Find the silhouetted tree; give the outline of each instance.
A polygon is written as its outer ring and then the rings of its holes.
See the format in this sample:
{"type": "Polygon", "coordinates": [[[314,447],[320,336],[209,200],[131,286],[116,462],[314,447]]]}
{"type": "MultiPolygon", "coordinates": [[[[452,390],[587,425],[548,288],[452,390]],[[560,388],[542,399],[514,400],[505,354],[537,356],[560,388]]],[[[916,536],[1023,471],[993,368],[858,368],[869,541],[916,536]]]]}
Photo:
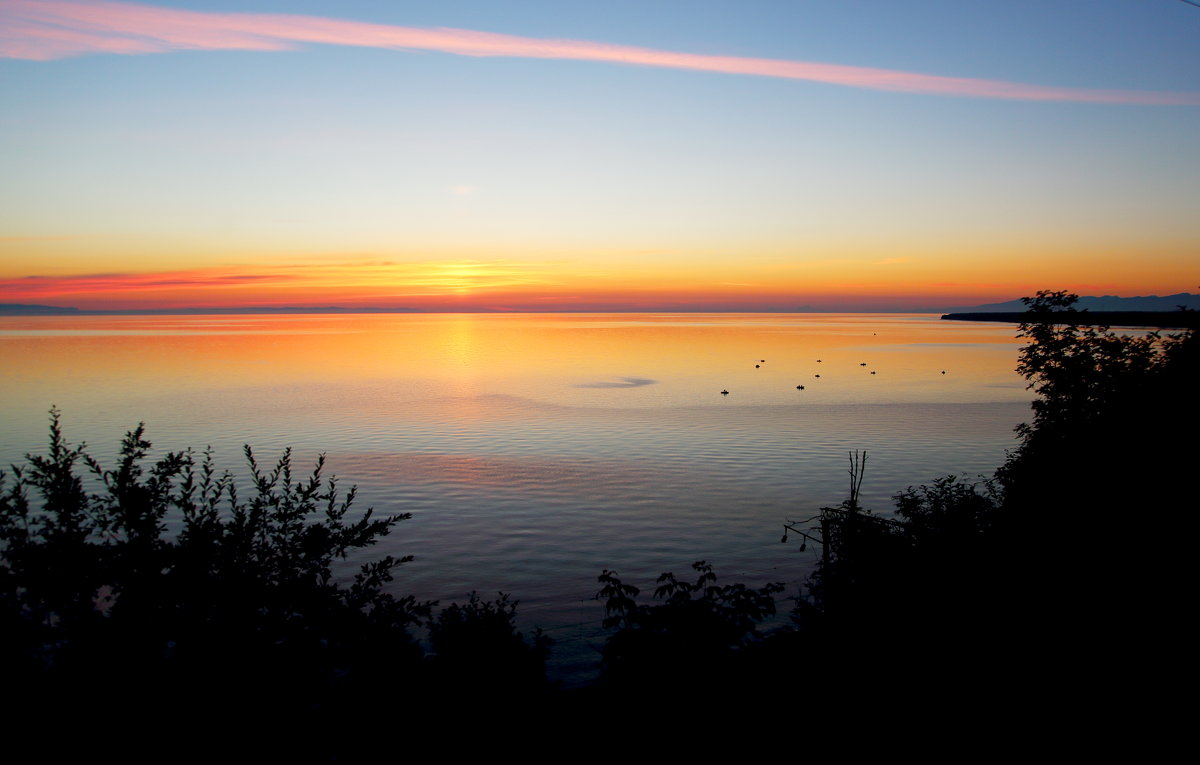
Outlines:
{"type": "Polygon", "coordinates": [[[1018,337],[1030,341],[1020,350],[1018,369],[1035,392],[1032,423],[1017,427],[1021,443],[998,474],[1010,506],[1034,509],[1044,515],[1070,507],[1121,509],[1138,502],[1165,503],[1181,498],[1188,484],[1175,469],[1193,463],[1200,377],[1200,340],[1195,329],[1164,337],[1157,333],[1122,333],[1087,324],[1087,312],[1074,309],[1077,295],[1044,291],[1025,299],[1028,319],[1020,325],[1018,337]]]}
{"type": "Polygon", "coordinates": [[[1018,368],[1036,394],[1032,422],[1017,429],[1022,442],[996,474],[1004,494],[1003,537],[1011,548],[1017,582],[1052,648],[1068,659],[1076,676],[1097,674],[1106,663],[1111,677],[1131,670],[1130,655],[1141,652],[1137,661],[1152,663],[1172,653],[1163,649],[1179,633],[1192,575],[1188,544],[1194,524],[1191,511],[1197,507],[1197,438],[1200,428],[1200,336],[1194,329],[1174,334],[1120,332],[1087,324],[1087,312],[1074,309],[1076,296],[1061,292],[1041,292],[1025,301],[1029,310],[1018,336],[1027,339],[1018,368]],[[1157,635],[1158,647],[1150,648],[1150,635],[1157,635]]]}
{"type": "Polygon", "coordinates": [[[1183,659],[1178,642],[1192,575],[1188,550],[1196,490],[1200,338],[1194,330],[1167,336],[1152,332],[1123,332],[1089,324],[1086,312],[1074,310],[1075,295],[1043,291],[1025,301],[1030,310],[1017,335],[1029,341],[1020,351],[1018,369],[1035,393],[1032,422],[1016,428],[1020,441],[992,481],[972,485],[950,477],[896,494],[897,520],[889,525],[849,506],[823,511],[826,556],[810,585],[805,614],[826,640],[821,647],[852,664],[846,645],[866,657],[869,646],[855,638],[866,634],[897,649],[904,660],[949,683],[968,677],[996,685],[1028,685],[1052,693],[1087,694],[1105,687],[1124,687],[1144,669],[1183,659]]]}

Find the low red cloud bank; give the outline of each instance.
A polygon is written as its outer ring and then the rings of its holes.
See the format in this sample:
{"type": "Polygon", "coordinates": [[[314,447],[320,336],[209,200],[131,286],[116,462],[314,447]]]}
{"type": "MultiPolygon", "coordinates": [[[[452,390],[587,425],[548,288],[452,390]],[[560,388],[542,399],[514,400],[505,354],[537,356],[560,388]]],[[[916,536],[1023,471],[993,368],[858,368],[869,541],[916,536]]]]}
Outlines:
{"type": "Polygon", "coordinates": [[[944,290],[893,292],[847,286],[827,290],[777,287],[759,290],[713,288],[677,290],[631,285],[625,289],[591,289],[578,283],[555,289],[543,286],[520,288],[476,288],[452,292],[418,287],[403,283],[330,285],[289,273],[229,273],[211,269],[133,274],[98,274],[0,279],[0,303],[35,304],[95,310],[160,310],[210,308],[226,310],[242,307],[338,307],[351,310],[367,308],[445,312],[502,311],[772,311],[823,310],[850,311],[903,310],[926,311],[938,305],[967,305],[1009,298],[1016,287],[994,293],[963,288],[951,294],[944,290]]]}

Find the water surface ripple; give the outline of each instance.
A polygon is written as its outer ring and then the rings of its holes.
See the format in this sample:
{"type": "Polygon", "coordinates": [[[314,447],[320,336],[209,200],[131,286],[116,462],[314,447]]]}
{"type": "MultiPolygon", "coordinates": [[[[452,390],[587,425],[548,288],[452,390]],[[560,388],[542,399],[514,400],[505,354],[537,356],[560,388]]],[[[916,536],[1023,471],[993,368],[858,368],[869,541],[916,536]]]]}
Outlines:
{"type": "Polygon", "coordinates": [[[413,514],[389,536],[345,564],[346,573],[382,554],[417,556],[397,573],[396,592],[446,602],[504,591],[521,600],[523,626],[541,625],[558,641],[555,670],[564,677],[583,677],[593,665],[600,605],[591,598],[605,567],[648,589],[661,571],[686,572],[694,559],[710,560],[723,581],[786,581],[794,594],[815,563],[816,552],[779,543],[781,525],[845,498],[849,450],[868,451],[864,504],[886,513],[897,490],[947,474],[988,475],[1014,444],[1012,428],[1028,416],[1029,393],[1014,372],[1016,349],[1011,327],[945,322],[929,316],[829,315],[598,315],[253,316],[215,322],[212,317],[0,317],[5,434],[0,449],[5,465],[44,447],[47,408],[60,406],[68,438],[110,461],[122,432],[143,420],[157,452],[212,445],[220,465],[245,474],[240,448],[247,442],[267,462],[291,446],[301,468],[326,453],[329,472],[360,488],[360,509],[413,514]]]}

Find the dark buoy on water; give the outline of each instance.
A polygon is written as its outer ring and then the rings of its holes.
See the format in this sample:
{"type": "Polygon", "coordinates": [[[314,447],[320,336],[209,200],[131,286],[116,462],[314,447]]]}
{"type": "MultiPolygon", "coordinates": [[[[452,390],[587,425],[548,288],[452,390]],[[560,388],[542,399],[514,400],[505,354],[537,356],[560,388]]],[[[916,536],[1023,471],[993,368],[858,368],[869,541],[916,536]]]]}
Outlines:
{"type": "Polygon", "coordinates": [[[798,390],[804,390],[805,388],[805,386],[801,385],[797,385],[796,388],[798,390]]]}
{"type": "Polygon", "coordinates": [[[724,389],[721,391],[721,395],[725,396],[729,395],[729,391],[724,389]]]}

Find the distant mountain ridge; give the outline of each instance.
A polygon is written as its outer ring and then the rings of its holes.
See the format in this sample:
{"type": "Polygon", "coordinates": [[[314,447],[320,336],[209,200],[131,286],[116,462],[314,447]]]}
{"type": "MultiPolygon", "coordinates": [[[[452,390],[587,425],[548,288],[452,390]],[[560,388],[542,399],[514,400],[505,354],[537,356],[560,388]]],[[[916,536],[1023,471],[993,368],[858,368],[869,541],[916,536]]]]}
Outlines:
{"type": "MultiPolygon", "coordinates": [[[[1074,306],[1081,310],[1086,309],[1093,312],[1132,311],[1176,311],[1182,307],[1194,310],[1200,310],[1200,296],[1189,293],[1178,293],[1173,295],[1163,296],[1152,295],[1148,296],[1122,297],[1109,295],[1103,296],[1082,296],[1074,306]]],[[[1023,312],[1026,306],[1018,299],[1005,302],[950,309],[952,313],[971,312],[976,313],[1023,312]]]]}

